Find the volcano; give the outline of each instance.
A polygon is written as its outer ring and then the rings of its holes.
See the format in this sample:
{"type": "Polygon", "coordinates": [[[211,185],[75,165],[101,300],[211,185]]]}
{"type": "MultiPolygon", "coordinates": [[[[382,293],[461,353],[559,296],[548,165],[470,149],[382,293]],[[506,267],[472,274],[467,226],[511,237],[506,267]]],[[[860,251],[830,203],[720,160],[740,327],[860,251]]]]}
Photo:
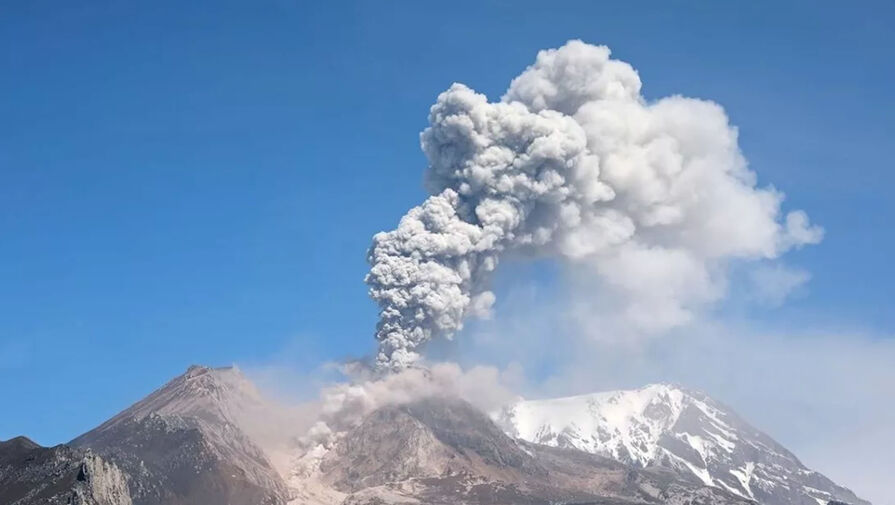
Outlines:
{"type": "Polygon", "coordinates": [[[237,368],[192,367],[143,399],[70,443],[46,449],[23,437],[0,443],[0,503],[12,505],[60,504],[97,505],[368,505],[419,503],[485,505],[572,504],[807,505],[839,503],[870,505],[847,489],[803,465],[796,456],[709,396],[671,385],[651,385],[641,389],[535,401],[521,400],[489,415],[456,397],[433,395],[379,407],[336,436],[328,444],[309,447],[296,436],[286,436],[290,422],[283,423],[285,408],[265,398],[237,368]]]}

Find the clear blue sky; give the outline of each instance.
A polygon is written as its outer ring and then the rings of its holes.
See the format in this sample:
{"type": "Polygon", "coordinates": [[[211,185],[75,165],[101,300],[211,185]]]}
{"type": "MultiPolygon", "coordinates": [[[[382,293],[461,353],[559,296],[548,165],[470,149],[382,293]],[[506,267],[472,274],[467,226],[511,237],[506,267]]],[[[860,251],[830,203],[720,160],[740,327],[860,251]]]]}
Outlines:
{"type": "Polygon", "coordinates": [[[417,142],[435,96],[456,80],[496,98],[541,48],[556,47],[572,37],[606,45],[640,71],[647,98],[679,93],[719,101],[740,128],[742,148],[763,183],[771,182],[828,231],[824,243],[793,255],[793,261],[814,274],[808,293],[785,308],[755,317],[781,326],[826,321],[891,335],[895,245],[892,155],[895,16],[891,3],[794,2],[657,2],[611,7],[602,2],[492,2],[365,2],[319,6],[283,0],[252,2],[0,2],[0,385],[3,391],[0,440],[24,433],[45,444],[62,442],[95,425],[193,363],[265,362],[287,349],[305,366],[371,351],[376,309],[366,296],[364,255],[372,233],[391,228],[406,209],[422,199],[421,175],[425,162],[417,142]]]}

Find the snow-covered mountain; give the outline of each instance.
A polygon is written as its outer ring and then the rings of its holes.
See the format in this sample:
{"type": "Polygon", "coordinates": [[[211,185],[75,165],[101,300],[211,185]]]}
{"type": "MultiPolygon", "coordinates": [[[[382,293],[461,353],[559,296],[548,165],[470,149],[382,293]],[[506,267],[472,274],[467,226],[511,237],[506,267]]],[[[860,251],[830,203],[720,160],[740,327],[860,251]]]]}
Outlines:
{"type": "Polygon", "coordinates": [[[666,467],[708,484],[767,505],[827,505],[831,500],[864,505],[870,504],[819,473],[806,468],[798,458],[767,435],[748,424],[732,411],[704,394],[665,384],[657,384],[634,390],[617,391],[554,399],[518,402],[494,416],[499,425],[511,436],[534,443],[579,450],[608,457],[640,467],[666,467]]]}

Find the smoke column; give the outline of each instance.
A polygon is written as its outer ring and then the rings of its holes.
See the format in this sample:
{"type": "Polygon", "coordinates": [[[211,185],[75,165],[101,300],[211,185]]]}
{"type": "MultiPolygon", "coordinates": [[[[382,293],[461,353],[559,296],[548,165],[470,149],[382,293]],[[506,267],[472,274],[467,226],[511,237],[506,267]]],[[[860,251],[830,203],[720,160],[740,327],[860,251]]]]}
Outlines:
{"type": "Polygon", "coordinates": [[[425,179],[430,197],[403,216],[395,230],[375,234],[368,256],[371,268],[366,278],[370,294],[379,306],[377,369],[402,370],[419,359],[420,347],[436,336],[448,338],[461,329],[466,317],[487,315],[495,299],[488,282],[504,254],[513,251],[565,261],[610,291],[630,324],[653,332],[685,323],[694,309],[724,296],[725,266],[735,260],[773,259],[789,249],[821,240],[822,233],[800,210],[781,215],[782,194],[771,188],[759,188],[737,144],[737,133],[719,104],[675,95],[648,103],[641,95],[641,80],[630,64],[610,58],[609,48],[571,41],[559,49],[540,51],[534,64],[513,80],[499,103],[458,83],[441,94],[429,112],[429,127],[421,134],[421,145],[429,163],[425,179]]]}

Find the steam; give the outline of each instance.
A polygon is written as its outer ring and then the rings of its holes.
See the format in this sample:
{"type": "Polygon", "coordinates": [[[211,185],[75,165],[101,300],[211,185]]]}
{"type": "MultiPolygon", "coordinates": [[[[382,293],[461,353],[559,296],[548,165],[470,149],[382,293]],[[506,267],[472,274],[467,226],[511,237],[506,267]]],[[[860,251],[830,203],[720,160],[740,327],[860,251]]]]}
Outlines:
{"type": "Polygon", "coordinates": [[[365,280],[381,310],[376,336],[380,343],[376,362],[379,370],[400,370],[418,361],[422,345],[436,337],[452,338],[467,317],[487,317],[495,300],[488,281],[507,253],[560,260],[608,292],[629,324],[640,331],[661,331],[687,322],[696,310],[724,296],[727,266],[734,260],[775,259],[789,249],[820,241],[823,232],[799,210],[781,216],[782,192],[758,186],[737,144],[737,133],[719,104],[675,95],[648,103],[641,95],[639,74],[627,63],[610,58],[609,48],[571,41],[559,49],[540,51],[534,64],[513,80],[501,101],[494,103],[460,83],[440,94],[429,115],[430,126],[421,134],[421,145],[429,161],[425,185],[432,196],[406,213],[395,230],[375,234],[368,257],[371,268],[365,280]]]}
{"type": "Polygon", "coordinates": [[[298,442],[307,450],[318,446],[328,448],[339,435],[356,426],[371,412],[386,406],[407,404],[420,399],[436,396],[459,397],[483,411],[490,412],[518,398],[505,384],[512,379],[512,371],[500,372],[497,368],[489,366],[476,366],[465,370],[455,363],[444,362],[430,364],[426,368],[412,367],[381,376],[361,367],[346,366],[343,371],[350,381],[333,384],[321,390],[318,420],[298,442]]]}

